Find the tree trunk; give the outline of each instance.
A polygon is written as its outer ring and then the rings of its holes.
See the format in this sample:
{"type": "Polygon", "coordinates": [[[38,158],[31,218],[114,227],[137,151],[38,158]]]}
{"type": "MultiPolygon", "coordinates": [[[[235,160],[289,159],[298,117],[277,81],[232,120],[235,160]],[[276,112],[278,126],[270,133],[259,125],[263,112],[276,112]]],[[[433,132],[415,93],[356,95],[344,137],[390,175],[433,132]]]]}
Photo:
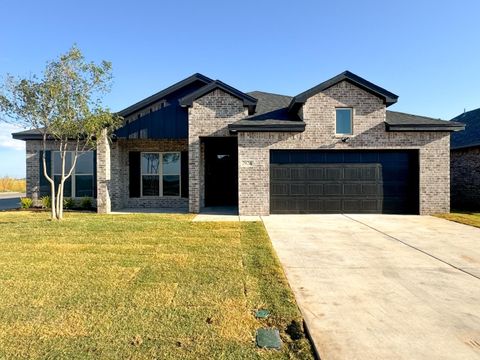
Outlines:
{"type": "Polygon", "coordinates": [[[51,202],[51,219],[54,220],[56,219],[56,215],[55,196],[55,185],[53,179],[49,176],[48,176],[46,164],[45,146],[44,145],[43,157],[42,155],[43,167],[43,174],[46,179],[50,182],[51,202]]]}

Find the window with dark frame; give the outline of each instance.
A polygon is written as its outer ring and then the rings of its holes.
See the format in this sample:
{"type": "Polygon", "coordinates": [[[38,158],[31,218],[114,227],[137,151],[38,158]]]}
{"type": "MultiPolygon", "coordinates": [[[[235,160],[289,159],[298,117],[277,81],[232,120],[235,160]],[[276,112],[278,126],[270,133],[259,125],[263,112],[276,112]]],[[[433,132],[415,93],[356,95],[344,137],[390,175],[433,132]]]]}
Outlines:
{"type": "Polygon", "coordinates": [[[353,108],[336,108],[335,131],[336,135],[353,135],[353,108]]]}
{"type": "Polygon", "coordinates": [[[180,196],[180,152],[167,152],[163,153],[157,152],[141,152],[141,193],[143,197],[158,196],[180,196]]]}
{"type": "MultiPolygon", "coordinates": [[[[81,152],[78,154],[76,166],[73,170],[71,177],[64,182],[64,197],[94,197],[94,191],[94,151],[88,151],[86,152],[81,152]]],[[[62,163],[61,153],[58,151],[53,151],[52,164],[52,172],[54,179],[56,188],[61,181],[62,163]]],[[[65,170],[64,174],[67,175],[72,166],[73,160],[73,152],[70,151],[66,152],[65,165],[65,170]]]]}

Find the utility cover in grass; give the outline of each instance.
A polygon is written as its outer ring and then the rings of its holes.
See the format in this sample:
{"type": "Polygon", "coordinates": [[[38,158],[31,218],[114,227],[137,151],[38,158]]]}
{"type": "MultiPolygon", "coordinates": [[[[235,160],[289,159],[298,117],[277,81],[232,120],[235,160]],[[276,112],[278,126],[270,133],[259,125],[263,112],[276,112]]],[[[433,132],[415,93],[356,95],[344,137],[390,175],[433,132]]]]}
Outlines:
{"type": "Polygon", "coordinates": [[[258,319],[264,319],[268,317],[269,315],[269,311],[265,309],[260,309],[255,312],[255,317],[258,319]]]}
{"type": "Polygon", "coordinates": [[[257,330],[256,335],[256,341],[257,347],[261,348],[270,349],[280,349],[282,343],[279,334],[279,330],[274,328],[262,328],[257,330]]]}

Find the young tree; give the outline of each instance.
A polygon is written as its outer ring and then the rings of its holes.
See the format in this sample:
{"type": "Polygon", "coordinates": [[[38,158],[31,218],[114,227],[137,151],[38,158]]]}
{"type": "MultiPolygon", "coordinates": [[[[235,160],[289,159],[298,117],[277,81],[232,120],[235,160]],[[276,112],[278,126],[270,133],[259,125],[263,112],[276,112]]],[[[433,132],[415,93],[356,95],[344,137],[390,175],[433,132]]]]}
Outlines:
{"type": "Polygon", "coordinates": [[[99,64],[87,62],[79,48],[74,45],[69,51],[55,60],[48,62],[40,76],[33,76],[27,79],[7,75],[0,94],[0,111],[3,115],[0,120],[19,125],[25,128],[35,129],[42,135],[43,149],[43,174],[50,184],[51,198],[51,218],[61,220],[63,216],[64,183],[71,175],[82,152],[94,149],[96,145],[96,141],[102,134],[109,134],[121,124],[122,119],[111,112],[102,105],[102,97],[110,91],[112,78],[110,62],[103,61],[99,64]],[[49,142],[53,142],[59,150],[61,162],[61,175],[58,184],[54,183],[54,178],[47,173],[45,152],[49,142]],[[71,167],[67,168],[66,160],[68,151],[72,152],[71,167]]]}

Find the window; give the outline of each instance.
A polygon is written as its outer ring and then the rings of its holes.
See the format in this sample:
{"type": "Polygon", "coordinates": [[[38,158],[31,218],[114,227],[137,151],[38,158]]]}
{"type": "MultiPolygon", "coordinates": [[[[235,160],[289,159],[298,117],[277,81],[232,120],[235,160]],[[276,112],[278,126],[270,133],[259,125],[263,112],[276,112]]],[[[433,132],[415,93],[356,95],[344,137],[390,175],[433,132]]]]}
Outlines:
{"type": "MultiPolygon", "coordinates": [[[[89,151],[87,152],[82,152],[78,154],[76,165],[70,178],[65,181],[64,190],[64,197],[94,197],[94,152],[89,151]]],[[[61,179],[62,165],[61,153],[58,151],[54,151],[53,154],[52,165],[55,184],[57,187],[61,179]]],[[[72,166],[73,160],[73,152],[66,152],[65,165],[65,170],[64,174],[67,175],[72,166]]]]}
{"type": "Polygon", "coordinates": [[[343,135],[351,135],[353,132],[352,113],[352,109],[350,108],[337,108],[336,111],[336,131],[335,129],[336,134],[343,135]]]}
{"type": "Polygon", "coordinates": [[[141,178],[142,196],[180,196],[180,153],[177,152],[165,153],[146,152],[141,154],[141,178]]]}

